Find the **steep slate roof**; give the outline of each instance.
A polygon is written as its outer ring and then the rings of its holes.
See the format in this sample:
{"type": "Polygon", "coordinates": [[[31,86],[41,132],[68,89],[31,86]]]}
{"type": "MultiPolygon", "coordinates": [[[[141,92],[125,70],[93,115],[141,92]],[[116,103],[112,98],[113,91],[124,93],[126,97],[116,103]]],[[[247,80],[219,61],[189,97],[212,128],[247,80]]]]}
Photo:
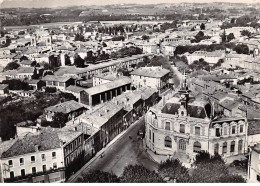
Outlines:
{"type": "Polygon", "coordinates": [[[47,111],[57,112],[62,113],[69,113],[77,110],[81,108],[86,108],[83,105],[73,100],[69,100],[71,101],[64,102],[50,107],[44,109],[47,111]]]}
{"type": "MultiPolygon", "coordinates": [[[[196,101],[191,101],[193,102],[189,102],[186,109],[187,109],[187,114],[191,116],[189,117],[199,118],[203,118],[210,117],[211,110],[211,106],[207,103],[202,102],[200,103],[196,101]]],[[[171,102],[172,99],[168,100],[166,104],[163,107],[161,111],[163,112],[161,113],[172,114],[178,113],[178,109],[181,107],[181,103],[179,102],[180,101],[176,102],[177,100],[178,99],[174,98],[174,102],[171,102]]]]}
{"type": "Polygon", "coordinates": [[[169,73],[170,73],[170,71],[166,69],[159,67],[142,67],[140,68],[139,68],[130,73],[132,75],[146,76],[147,77],[160,78],[164,76],[169,73]]]}

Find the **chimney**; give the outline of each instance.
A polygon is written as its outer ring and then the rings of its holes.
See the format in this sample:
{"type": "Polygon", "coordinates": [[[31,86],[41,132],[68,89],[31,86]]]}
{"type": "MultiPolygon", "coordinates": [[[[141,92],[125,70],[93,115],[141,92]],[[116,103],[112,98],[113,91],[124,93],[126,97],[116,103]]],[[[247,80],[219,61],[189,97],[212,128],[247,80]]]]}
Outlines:
{"type": "Polygon", "coordinates": [[[2,142],[2,138],[0,136],[0,144],[2,142]]]}

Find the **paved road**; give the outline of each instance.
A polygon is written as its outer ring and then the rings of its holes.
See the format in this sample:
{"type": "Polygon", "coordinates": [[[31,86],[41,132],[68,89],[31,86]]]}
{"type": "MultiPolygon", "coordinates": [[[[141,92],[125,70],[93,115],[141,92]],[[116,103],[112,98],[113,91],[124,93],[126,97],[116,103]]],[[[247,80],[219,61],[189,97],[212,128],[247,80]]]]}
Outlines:
{"type": "MultiPolygon", "coordinates": [[[[87,167],[81,172],[87,172],[90,170],[100,170],[108,172],[112,172],[118,176],[120,176],[123,172],[124,167],[130,164],[140,164],[144,165],[147,169],[151,170],[155,170],[158,168],[158,164],[149,158],[148,154],[145,151],[143,147],[143,140],[137,138],[137,133],[140,129],[144,130],[144,119],[139,120],[133,127],[128,128],[124,135],[112,145],[104,152],[104,156],[98,158],[87,167]],[[130,135],[133,139],[128,139],[130,135]]],[[[71,181],[74,182],[76,181],[77,177],[71,181]]]]}

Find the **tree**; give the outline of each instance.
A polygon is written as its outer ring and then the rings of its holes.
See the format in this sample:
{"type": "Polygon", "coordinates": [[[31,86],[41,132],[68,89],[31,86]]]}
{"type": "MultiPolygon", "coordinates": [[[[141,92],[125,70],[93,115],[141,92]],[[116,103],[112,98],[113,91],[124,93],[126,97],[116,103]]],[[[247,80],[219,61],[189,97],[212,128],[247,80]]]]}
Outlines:
{"type": "Polygon", "coordinates": [[[8,80],[3,80],[2,82],[3,84],[7,84],[9,85],[9,89],[12,90],[30,90],[31,88],[28,84],[27,82],[22,81],[18,79],[12,79],[8,80]]]}
{"type": "Polygon", "coordinates": [[[90,172],[86,173],[83,174],[77,181],[77,183],[119,183],[120,181],[120,180],[115,174],[101,171],[99,170],[91,170],[90,172]]]}
{"type": "Polygon", "coordinates": [[[85,39],[84,36],[78,33],[75,35],[74,41],[83,41],[84,43],[85,39]]]}
{"type": "Polygon", "coordinates": [[[242,30],[241,33],[242,36],[245,36],[250,37],[251,36],[251,32],[247,30],[242,30]]]}
{"type": "Polygon", "coordinates": [[[185,183],[189,182],[190,177],[188,168],[184,167],[178,159],[168,159],[165,161],[160,163],[158,170],[159,173],[163,178],[168,177],[173,180],[176,179],[178,183],[185,183]]]}
{"type": "Polygon", "coordinates": [[[190,69],[198,70],[202,70],[203,69],[209,71],[210,71],[210,66],[208,62],[204,61],[204,59],[203,58],[199,59],[199,60],[200,61],[196,60],[191,64],[189,66],[190,69]]]}
{"type": "Polygon", "coordinates": [[[45,90],[46,93],[55,93],[57,91],[56,87],[46,87],[45,90]]]}
{"type": "Polygon", "coordinates": [[[234,35],[235,34],[231,33],[227,36],[227,40],[228,42],[234,39],[235,39],[234,35]]]}
{"type": "Polygon", "coordinates": [[[142,40],[148,40],[150,37],[146,35],[143,35],[142,38],[142,40]]]}
{"type": "Polygon", "coordinates": [[[225,28],[224,31],[221,36],[222,42],[226,42],[227,38],[225,28]]]}
{"type": "Polygon", "coordinates": [[[85,63],[84,65],[85,62],[77,53],[74,57],[74,65],[79,68],[81,68],[85,67],[85,63]]]}
{"type": "Polygon", "coordinates": [[[15,62],[12,62],[8,63],[4,69],[4,71],[11,70],[13,70],[18,68],[21,66],[17,63],[15,62]]]}
{"type": "Polygon", "coordinates": [[[201,31],[202,30],[205,30],[205,24],[203,22],[200,26],[201,31]]]}
{"type": "Polygon", "coordinates": [[[123,36],[116,36],[112,38],[112,41],[124,41],[125,39],[125,37],[123,36]]]}
{"type": "Polygon", "coordinates": [[[211,67],[213,68],[220,67],[221,65],[224,61],[223,59],[219,59],[219,61],[215,64],[211,67]]]}
{"type": "Polygon", "coordinates": [[[160,183],[164,182],[162,178],[154,171],[150,171],[141,165],[127,165],[129,166],[125,167],[122,175],[120,178],[120,181],[124,183],[160,183]]]}
{"type": "Polygon", "coordinates": [[[65,55],[65,65],[71,65],[71,61],[69,56],[66,54],[65,55]]]}
{"type": "Polygon", "coordinates": [[[151,60],[149,64],[146,66],[162,66],[162,67],[171,71],[172,71],[171,65],[170,64],[168,60],[166,60],[168,59],[162,56],[154,56],[151,60]]]}
{"type": "Polygon", "coordinates": [[[212,156],[207,152],[202,151],[198,153],[195,158],[195,163],[194,161],[195,168],[192,173],[191,180],[189,180],[193,183],[215,183],[240,182],[245,182],[245,181],[241,176],[235,175],[230,174],[227,166],[222,158],[219,154],[216,154],[212,156]]]}
{"type": "Polygon", "coordinates": [[[20,59],[20,61],[27,60],[29,59],[25,56],[22,56],[20,59]]]}
{"type": "Polygon", "coordinates": [[[58,112],[54,114],[53,119],[53,123],[54,123],[52,127],[59,128],[60,128],[64,127],[67,121],[68,121],[68,117],[67,114],[61,113],[62,112],[58,112]]]}
{"type": "Polygon", "coordinates": [[[46,62],[42,62],[40,65],[42,66],[44,70],[48,70],[49,68],[49,64],[46,62]]]}
{"type": "Polygon", "coordinates": [[[236,45],[234,48],[235,51],[239,54],[249,54],[249,49],[247,45],[243,44],[239,45],[236,45]]]}

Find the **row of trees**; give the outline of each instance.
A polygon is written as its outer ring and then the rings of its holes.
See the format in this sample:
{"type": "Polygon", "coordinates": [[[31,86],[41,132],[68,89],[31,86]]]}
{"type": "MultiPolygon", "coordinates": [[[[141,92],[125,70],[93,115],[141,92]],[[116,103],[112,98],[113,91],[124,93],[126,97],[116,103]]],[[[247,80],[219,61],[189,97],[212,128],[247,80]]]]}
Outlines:
{"type": "Polygon", "coordinates": [[[223,44],[219,44],[203,45],[189,45],[183,46],[181,45],[177,46],[174,52],[174,55],[178,55],[183,54],[187,52],[192,53],[196,51],[201,51],[201,50],[210,52],[218,50],[222,50],[231,49],[235,51],[240,54],[249,54],[249,49],[247,45],[241,44],[229,43],[221,43],[223,44]]]}
{"type": "Polygon", "coordinates": [[[168,178],[171,182],[184,183],[245,183],[245,180],[241,176],[237,175],[230,174],[227,166],[224,161],[220,155],[216,154],[212,156],[206,152],[201,152],[196,155],[195,160],[193,164],[193,168],[188,169],[177,159],[168,159],[164,161],[159,164],[158,173],[154,171],[150,171],[141,165],[129,165],[124,168],[123,174],[119,177],[112,173],[105,172],[97,170],[98,171],[91,171],[82,175],[82,176],[77,179],[77,182],[88,183],[146,183],[160,183],[165,182],[163,178],[168,178]]]}

